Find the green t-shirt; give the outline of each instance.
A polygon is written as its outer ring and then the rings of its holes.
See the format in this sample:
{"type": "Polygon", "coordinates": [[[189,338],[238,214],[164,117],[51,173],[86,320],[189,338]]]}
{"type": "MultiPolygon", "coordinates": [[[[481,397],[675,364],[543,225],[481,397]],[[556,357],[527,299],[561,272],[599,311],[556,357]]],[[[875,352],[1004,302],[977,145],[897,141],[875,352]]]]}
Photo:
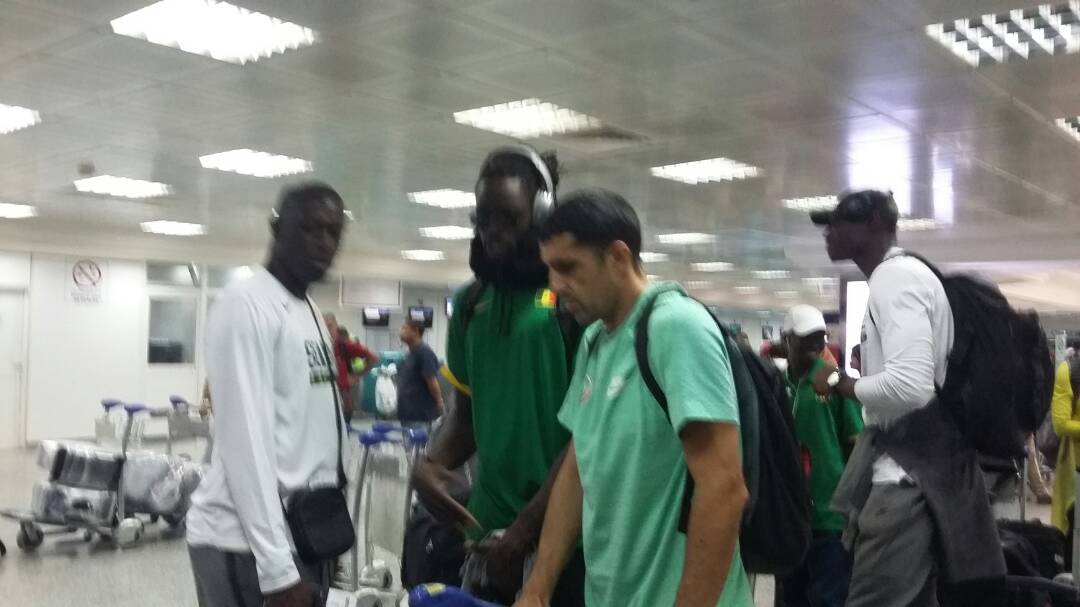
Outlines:
{"type": "Polygon", "coordinates": [[[826,362],[820,358],[804,377],[797,382],[793,380],[789,371],[784,374],[789,398],[792,404],[796,436],[804,454],[809,453],[810,473],[809,486],[812,505],[811,525],[814,530],[842,531],[845,527],[845,517],[829,509],[832,498],[845,467],[844,446],[863,430],[864,425],[861,407],[858,403],[834,394],[829,397],[821,397],[814,391],[812,377],[826,362]]]}
{"type": "MultiPolygon", "coordinates": [[[[622,325],[610,334],[599,321],[586,331],[577,355],[575,372],[558,418],[572,431],[583,490],[582,540],[586,566],[586,603],[591,607],[653,607],[673,604],[682,577],[687,538],[678,528],[687,467],[678,433],[687,423],[697,421],[739,424],[738,408],[728,357],[718,328],[703,306],[684,296],[677,284],[651,285],[622,325]],[[635,357],[634,330],[644,302],[654,295],[659,297],[649,322],[649,364],[669,401],[670,423],[642,380],[635,357]]],[[[719,606],[744,607],[754,604],[737,546],[719,606]]]]}
{"type": "Polygon", "coordinates": [[[471,396],[473,426],[479,464],[468,509],[486,530],[493,530],[507,527],[544,484],[552,464],[568,443],[570,434],[558,423],[557,414],[569,381],[567,349],[555,315],[555,299],[547,289],[511,291],[488,286],[484,289],[467,324],[464,297],[468,287],[459,291],[454,300],[455,313],[450,323],[447,348],[447,367],[444,371],[451,383],[471,396]]]}

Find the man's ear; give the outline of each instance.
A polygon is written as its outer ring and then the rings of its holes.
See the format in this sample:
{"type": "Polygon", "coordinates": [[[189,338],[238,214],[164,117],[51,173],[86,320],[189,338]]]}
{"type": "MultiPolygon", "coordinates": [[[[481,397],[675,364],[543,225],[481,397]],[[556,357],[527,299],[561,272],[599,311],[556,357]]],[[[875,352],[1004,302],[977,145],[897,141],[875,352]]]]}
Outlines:
{"type": "Polygon", "coordinates": [[[632,268],[636,266],[634,257],[629,247],[624,241],[616,240],[609,245],[607,251],[610,256],[619,264],[629,264],[632,268]]]}

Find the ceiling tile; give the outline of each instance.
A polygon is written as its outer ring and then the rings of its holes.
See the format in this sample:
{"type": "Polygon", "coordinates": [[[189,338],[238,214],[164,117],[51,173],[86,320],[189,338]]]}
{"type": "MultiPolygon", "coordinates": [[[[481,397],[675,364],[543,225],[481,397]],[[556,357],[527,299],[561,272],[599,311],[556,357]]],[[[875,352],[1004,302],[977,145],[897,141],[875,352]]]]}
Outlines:
{"type": "Polygon", "coordinates": [[[469,24],[450,15],[426,11],[405,17],[394,18],[374,27],[365,27],[356,33],[363,46],[396,55],[417,65],[425,65],[447,68],[488,58],[495,59],[527,50],[531,45],[513,40],[509,35],[492,33],[477,24],[469,24]]]}
{"type": "Polygon", "coordinates": [[[479,20],[489,22],[539,41],[553,41],[591,32],[597,29],[634,22],[640,19],[639,13],[629,9],[627,3],[618,3],[605,0],[591,0],[585,3],[575,0],[547,0],[540,2],[529,0],[498,0],[474,5],[466,11],[479,20]]]}

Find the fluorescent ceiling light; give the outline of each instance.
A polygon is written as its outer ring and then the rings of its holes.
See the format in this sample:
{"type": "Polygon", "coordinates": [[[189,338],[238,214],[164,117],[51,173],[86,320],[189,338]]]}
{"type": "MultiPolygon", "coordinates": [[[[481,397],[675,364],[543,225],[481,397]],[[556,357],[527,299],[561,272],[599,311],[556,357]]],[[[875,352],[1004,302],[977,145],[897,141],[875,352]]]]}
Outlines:
{"type": "Polygon", "coordinates": [[[927,218],[902,218],[898,220],[897,227],[898,231],[925,231],[937,229],[939,226],[938,222],[933,219],[927,218]]]}
{"type": "Polygon", "coordinates": [[[453,116],[455,122],[494,132],[522,138],[568,133],[586,130],[593,130],[602,126],[599,120],[590,116],[533,98],[455,112],[453,116]]]}
{"type": "Polygon", "coordinates": [[[40,113],[34,110],[18,106],[0,104],[0,134],[8,134],[37,124],[41,122],[40,113]]]}
{"type": "Polygon", "coordinates": [[[442,251],[432,250],[403,250],[401,253],[403,259],[414,261],[440,261],[445,259],[445,255],[442,251]]]}
{"type": "Polygon", "coordinates": [[[839,279],[832,277],[808,277],[803,279],[804,283],[811,286],[824,287],[836,287],[839,283],[839,279]]]}
{"type": "Polygon", "coordinates": [[[780,291],[776,291],[775,294],[777,297],[786,298],[793,298],[798,296],[798,291],[792,290],[782,290],[780,291]]]}
{"type": "Polygon", "coordinates": [[[248,149],[237,149],[203,156],[199,158],[201,165],[205,168],[265,178],[272,178],[309,172],[313,170],[312,163],[307,160],[248,149]]]}
{"type": "Polygon", "coordinates": [[[668,261],[669,255],[663,253],[651,252],[641,252],[640,255],[642,262],[647,263],[656,263],[668,261]]]}
{"type": "Polygon", "coordinates": [[[782,201],[785,208],[796,211],[809,212],[832,210],[836,207],[838,201],[836,196],[830,195],[805,197],[798,198],[786,199],[782,201]]]}
{"type": "Polygon", "coordinates": [[[651,282],[658,282],[662,280],[662,279],[659,275],[649,274],[647,276],[647,280],[651,282]]]}
{"type": "Polygon", "coordinates": [[[716,181],[728,181],[744,179],[758,176],[762,171],[758,168],[736,161],[720,157],[709,159],[655,167],[650,168],[653,176],[689,184],[695,184],[716,181]]]}
{"type": "Polygon", "coordinates": [[[411,202],[446,209],[452,209],[472,207],[476,205],[475,195],[472,193],[454,189],[438,189],[408,193],[408,198],[411,202]]]}
{"type": "Polygon", "coordinates": [[[724,272],[732,270],[734,268],[734,264],[727,262],[707,262],[703,263],[695,263],[691,264],[692,270],[699,272],[724,272]]]}
{"type": "Polygon", "coordinates": [[[316,33],[311,29],[230,4],[213,0],[162,0],[111,21],[112,30],[118,34],[231,63],[242,65],[291,50],[312,45],[316,40],[316,33]]]}
{"type": "Polygon", "coordinates": [[[693,290],[700,290],[709,288],[713,284],[708,281],[692,280],[685,283],[687,288],[693,290]]]}
{"type": "Polygon", "coordinates": [[[191,223],[163,220],[144,222],[140,224],[142,231],[155,234],[175,236],[197,236],[206,234],[206,229],[204,225],[191,223]]]}
{"type": "Polygon", "coordinates": [[[925,29],[927,35],[973,67],[988,63],[1030,58],[1035,54],[1043,53],[1053,55],[1062,52],[1069,54],[1080,52],[1080,2],[1074,1],[1054,5],[1046,4],[1029,8],[928,25],[925,29]]]}
{"type": "Polygon", "coordinates": [[[73,184],[78,191],[83,192],[109,196],[140,199],[164,196],[170,193],[171,189],[167,184],[109,175],[101,175],[93,177],[77,180],[73,184]]]}
{"type": "Polygon", "coordinates": [[[36,207],[31,205],[8,203],[0,203],[0,219],[19,219],[35,217],[38,213],[36,207]]]}
{"type": "Polygon", "coordinates": [[[736,293],[744,295],[756,294],[761,291],[761,287],[757,286],[747,285],[745,286],[736,286],[735,289],[736,293]]]}
{"type": "Polygon", "coordinates": [[[754,271],[753,274],[755,278],[767,280],[784,279],[790,278],[791,274],[789,271],[779,270],[770,270],[766,271],[754,271]]]}
{"type": "MultiPolygon", "coordinates": [[[[351,210],[345,209],[343,213],[347,220],[351,222],[356,220],[353,212],[351,210]]],[[[277,216],[276,211],[275,209],[275,217],[277,216]]]]}
{"type": "Polygon", "coordinates": [[[428,238],[447,240],[465,240],[472,239],[475,233],[473,228],[449,225],[447,226],[425,227],[419,230],[422,236],[428,238]]]}
{"type": "Polygon", "coordinates": [[[657,237],[659,242],[663,244],[674,245],[697,245],[714,243],[717,239],[715,235],[692,232],[690,233],[682,233],[662,234],[657,237]]]}

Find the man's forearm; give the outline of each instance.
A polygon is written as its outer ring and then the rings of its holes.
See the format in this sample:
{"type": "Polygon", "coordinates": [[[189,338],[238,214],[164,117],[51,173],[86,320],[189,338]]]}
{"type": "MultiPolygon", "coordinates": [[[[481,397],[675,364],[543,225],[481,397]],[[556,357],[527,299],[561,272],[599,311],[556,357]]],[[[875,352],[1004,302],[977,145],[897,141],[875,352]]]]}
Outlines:
{"type": "Polygon", "coordinates": [[[546,602],[550,600],[558,579],[581,535],[582,503],[583,493],[574,450],[571,444],[564,453],[550,492],[550,498],[543,521],[536,561],[530,575],[523,588],[522,595],[537,597],[546,602]]]}
{"type": "Polygon", "coordinates": [[[460,391],[455,391],[456,397],[456,402],[450,413],[444,420],[446,426],[440,431],[428,450],[427,459],[444,467],[449,470],[455,469],[466,463],[476,452],[476,445],[472,422],[471,399],[460,391]]]}
{"type": "Polygon", "coordinates": [[[695,607],[716,605],[723,590],[734,556],[742,514],[747,495],[745,486],[741,482],[725,485],[718,485],[710,489],[696,487],[689,523],[684,571],[675,603],[675,607],[695,607]]]}

